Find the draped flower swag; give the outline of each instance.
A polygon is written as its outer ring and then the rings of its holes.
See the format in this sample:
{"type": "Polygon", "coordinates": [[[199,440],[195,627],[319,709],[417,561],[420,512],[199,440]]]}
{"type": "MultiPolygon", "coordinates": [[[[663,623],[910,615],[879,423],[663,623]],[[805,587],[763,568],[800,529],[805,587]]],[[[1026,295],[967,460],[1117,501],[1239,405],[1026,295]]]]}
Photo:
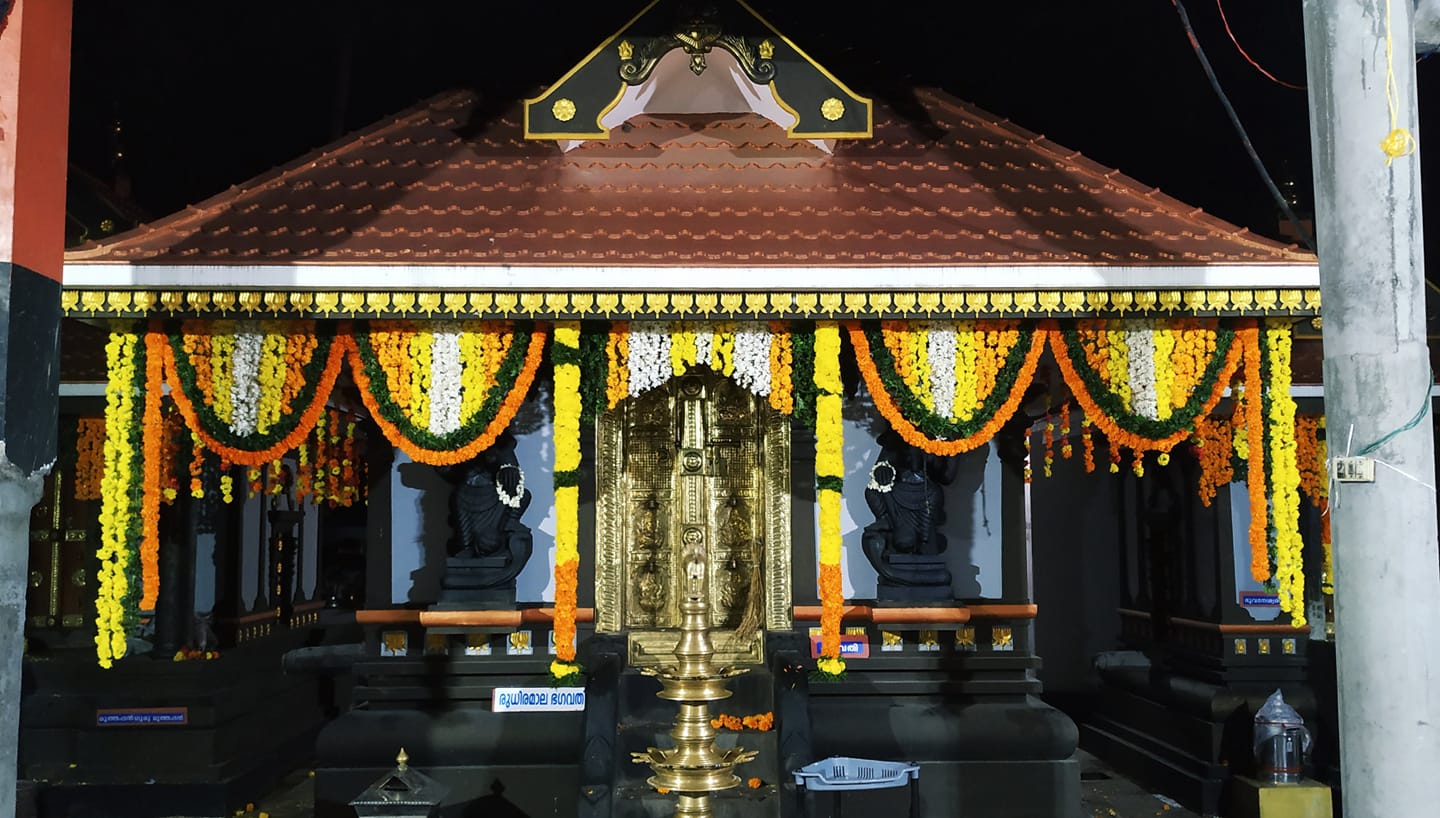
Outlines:
{"type": "Polygon", "coordinates": [[[972,450],[988,443],[1016,411],[1033,378],[1045,343],[1045,334],[1025,329],[1014,321],[913,322],[886,321],[877,326],[852,322],[846,325],[861,373],[878,410],[905,441],[929,453],[945,456],[972,450]]]}
{"type": "Polygon", "coordinates": [[[257,467],[271,462],[298,446],[309,435],[326,406],[343,363],[346,347],[333,328],[310,321],[185,321],[160,347],[171,395],[187,424],[203,445],[229,463],[257,467]]]}
{"type": "Polygon", "coordinates": [[[1234,332],[1209,322],[1155,320],[1129,319],[1118,321],[1080,321],[1077,326],[1062,328],[1053,321],[1042,326],[1062,375],[1086,417],[1106,435],[1112,446],[1121,446],[1139,453],[1147,451],[1167,452],[1194,432],[1196,422],[1215,408],[1240,363],[1242,353],[1234,332]]]}
{"type": "Polygon", "coordinates": [[[449,465],[464,462],[490,446],[510,423],[529,392],[546,346],[546,330],[540,325],[502,322],[408,321],[378,321],[356,328],[350,337],[342,340],[348,349],[353,374],[363,401],[386,438],[414,461],[433,465],[449,465]]]}

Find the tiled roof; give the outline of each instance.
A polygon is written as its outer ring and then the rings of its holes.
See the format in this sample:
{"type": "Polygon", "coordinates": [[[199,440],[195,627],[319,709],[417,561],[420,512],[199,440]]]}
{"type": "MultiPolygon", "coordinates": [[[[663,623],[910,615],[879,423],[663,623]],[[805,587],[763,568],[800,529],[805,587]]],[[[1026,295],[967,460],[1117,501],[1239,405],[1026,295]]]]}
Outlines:
{"type": "Polygon", "coordinates": [[[212,265],[703,266],[707,267],[1036,266],[1164,267],[1314,265],[1314,256],[1242,230],[1032,133],[936,91],[915,93],[928,123],[917,124],[877,105],[874,139],[839,142],[832,155],[753,114],[636,118],[604,141],[585,143],[566,154],[553,142],[523,141],[518,108],[488,123],[470,123],[475,98],[455,91],[160,221],[70,251],[69,264],[212,265]]]}

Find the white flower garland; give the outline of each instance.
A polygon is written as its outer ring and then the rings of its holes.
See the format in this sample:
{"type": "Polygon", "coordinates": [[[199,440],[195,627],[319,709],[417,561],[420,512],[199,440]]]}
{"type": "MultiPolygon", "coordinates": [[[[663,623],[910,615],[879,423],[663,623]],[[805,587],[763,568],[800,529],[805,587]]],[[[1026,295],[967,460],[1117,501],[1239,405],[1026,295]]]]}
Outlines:
{"type": "Polygon", "coordinates": [[[896,469],[887,460],[881,459],[870,469],[867,489],[883,493],[890,493],[898,476],[896,469]],[[888,481],[882,484],[877,479],[877,472],[885,468],[891,473],[888,481]]]}
{"type": "Polygon", "coordinates": [[[497,469],[495,485],[496,492],[500,502],[513,509],[519,509],[525,492],[525,477],[523,469],[514,464],[504,464],[497,469]],[[512,468],[520,475],[514,494],[508,494],[499,480],[499,473],[512,468]]]}
{"type": "Polygon", "coordinates": [[[734,370],[733,377],[736,383],[756,395],[769,396],[771,388],[770,353],[773,336],[768,328],[753,324],[743,326],[734,333],[734,370]]]}
{"type": "Polygon", "coordinates": [[[954,411],[954,403],[956,391],[956,379],[955,374],[958,343],[953,326],[934,326],[928,334],[927,349],[934,413],[943,418],[952,418],[954,411]]]}
{"type": "Polygon", "coordinates": [[[1125,336],[1127,347],[1127,365],[1131,391],[1132,409],[1134,413],[1150,419],[1158,419],[1158,407],[1155,380],[1155,346],[1153,332],[1146,323],[1137,321],[1126,323],[1125,336]]]}
{"type": "Polygon", "coordinates": [[[454,433],[460,426],[462,379],[460,355],[460,336],[449,327],[435,327],[431,355],[431,370],[429,432],[436,435],[446,435],[454,433]]]}
{"type": "Polygon", "coordinates": [[[244,331],[236,330],[232,363],[231,401],[233,406],[230,427],[231,431],[238,436],[247,436],[256,433],[258,421],[258,405],[260,396],[259,381],[259,367],[261,358],[263,337],[254,322],[243,322],[244,331]]]}
{"type": "Polygon", "coordinates": [[[712,364],[714,344],[714,331],[709,329],[695,331],[696,365],[708,366],[712,364]]]}
{"type": "Polygon", "coordinates": [[[668,329],[632,329],[629,340],[629,396],[636,397],[667,382],[673,373],[670,357],[670,334],[668,329]]]}

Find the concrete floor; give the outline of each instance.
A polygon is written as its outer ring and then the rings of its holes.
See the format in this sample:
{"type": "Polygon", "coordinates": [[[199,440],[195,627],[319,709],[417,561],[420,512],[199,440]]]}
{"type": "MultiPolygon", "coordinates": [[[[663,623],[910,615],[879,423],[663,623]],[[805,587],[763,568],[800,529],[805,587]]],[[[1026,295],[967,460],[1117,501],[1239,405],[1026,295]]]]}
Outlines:
{"type": "MultiPolygon", "coordinates": [[[[1080,756],[1082,772],[1082,815],[1087,818],[1201,818],[1197,815],[1161,795],[1152,794],[1133,782],[1120,776],[1095,757],[1082,752],[1080,756]]],[[[313,779],[308,770],[300,770],[288,777],[271,793],[256,803],[253,810],[237,813],[244,818],[311,818],[313,803],[313,779]]]]}

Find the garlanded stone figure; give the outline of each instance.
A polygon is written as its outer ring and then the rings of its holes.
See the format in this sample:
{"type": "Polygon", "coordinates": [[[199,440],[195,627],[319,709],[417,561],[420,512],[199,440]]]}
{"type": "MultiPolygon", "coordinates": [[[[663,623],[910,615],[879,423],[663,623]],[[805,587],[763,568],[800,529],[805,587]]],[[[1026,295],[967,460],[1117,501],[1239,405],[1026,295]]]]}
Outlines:
{"type": "Polygon", "coordinates": [[[940,531],[945,521],[944,505],[945,487],[953,482],[959,471],[959,458],[931,455],[907,443],[891,429],[880,436],[881,454],[872,468],[865,495],[867,503],[876,520],[866,527],[862,536],[862,550],[878,574],[877,599],[882,602],[947,601],[953,599],[951,575],[946,564],[946,539],[940,531]]]}
{"type": "Polygon", "coordinates": [[[506,432],[489,448],[472,459],[456,466],[442,468],[441,472],[454,486],[451,496],[451,521],[454,533],[448,549],[450,555],[442,582],[441,604],[445,607],[470,604],[514,604],[515,580],[530,558],[533,548],[533,532],[520,521],[531,501],[531,494],[524,486],[524,476],[514,452],[516,440],[506,432]]]}

